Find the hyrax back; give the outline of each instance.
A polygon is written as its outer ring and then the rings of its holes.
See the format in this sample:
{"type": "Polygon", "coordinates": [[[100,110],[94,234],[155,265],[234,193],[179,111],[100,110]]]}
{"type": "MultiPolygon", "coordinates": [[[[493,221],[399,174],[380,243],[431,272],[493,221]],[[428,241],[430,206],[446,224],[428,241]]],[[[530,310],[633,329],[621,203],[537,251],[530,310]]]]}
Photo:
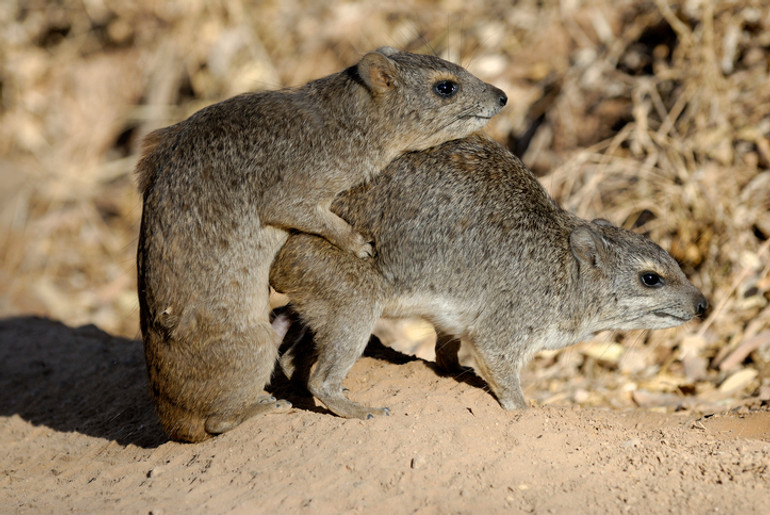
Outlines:
{"type": "Polygon", "coordinates": [[[289,407],[263,393],[274,366],[278,337],[269,322],[269,266],[291,229],[319,235],[356,260],[372,253],[368,241],[328,208],[336,194],[377,174],[388,162],[404,151],[425,148],[481,128],[507,102],[504,93],[442,59],[384,48],[365,55],[357,65],[297,89],[244,94],[203,109],[182,122],[149,135],[137,172],[144,203],[137,261],[141,324],[151,389],[162,424],[173,439],[195,441],[228,430],[255,413],[289,407]]]}
{"type": "Polygon", "coordinates": [[[651,240],[601,220],[587,222],[561,209],[517,158],[499,145],[478,135],[398,158],[375,181],[340,195],[332,208],[361,232],[372,237],[378,250],[373,260],[355,260],[316,236],[292,235],[274,262],[270,280],[277,289],[288,294],[303,323],[313,331],[319,359],[309,378],[309,390],[337,415],[364,418],[386,412],[357,404],[344,397],[341,382],[366,345],[375,320],[381,316],[422,316],[434,323],[440,334],[437,361],[456,365],[457,358],[441,354],[457,348],[454,338],[468,343],[480,371],[504,409],[527,407],[519,383],[519,369],[538,350],[565,347],[606,329],[664,328],[681,324],[704,312],[707,300],[686,278],[675,261],[651,240]]]}

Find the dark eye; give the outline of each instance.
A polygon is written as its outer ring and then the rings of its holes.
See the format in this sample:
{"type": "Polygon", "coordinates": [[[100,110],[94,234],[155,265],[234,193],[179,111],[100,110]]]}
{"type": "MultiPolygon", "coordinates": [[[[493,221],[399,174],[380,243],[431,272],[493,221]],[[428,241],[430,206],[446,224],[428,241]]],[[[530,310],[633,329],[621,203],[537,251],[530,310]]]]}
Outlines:
{"type": "Polygon", "coordinates": [[[664,286],[664,280],[657,274],[653,272],[644,272],[639,275],[640,280],[644,286],[652,288],[658,288],[664,286]]]}
{"type": "Polygon", "coordinates": [[[449,80],[443,80],[436,82],[433,86],[433,91],[439,96],[443,98],[449,98],[456,94],[459,89],[459,84],[453,81],[449,80]]]}

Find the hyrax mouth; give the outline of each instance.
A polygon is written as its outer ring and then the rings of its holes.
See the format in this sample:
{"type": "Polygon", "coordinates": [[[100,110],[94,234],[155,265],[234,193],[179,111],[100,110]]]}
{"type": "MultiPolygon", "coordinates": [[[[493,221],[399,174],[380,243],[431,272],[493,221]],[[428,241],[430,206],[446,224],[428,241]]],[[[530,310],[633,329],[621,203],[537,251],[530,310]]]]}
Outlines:
{"type": "Polygon", "coordinates": [[[484,120],[489,120],[493,117],[491,116],[479,115],[465,115],[458,118],[461,120],[469,120],[473,119],[484,120]]]}
{"type": "Polygon", "coordinates": [[[669,318],[677,320],[682,322],[686,322],[690,321],[693,317],[692,316],[688,317],[684,317],[676,315],[663,311],[654,311],[653,314],[658,317],[663,318],[669,318]]]}

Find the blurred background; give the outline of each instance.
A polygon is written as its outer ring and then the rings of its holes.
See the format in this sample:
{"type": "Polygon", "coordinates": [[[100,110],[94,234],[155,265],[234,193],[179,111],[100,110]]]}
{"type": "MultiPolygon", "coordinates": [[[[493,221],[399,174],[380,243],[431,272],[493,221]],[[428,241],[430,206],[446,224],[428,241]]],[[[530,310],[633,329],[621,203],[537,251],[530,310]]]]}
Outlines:
{"type": "MultiPolygon", "coordinates": [[[[0,318],[32,313],[74,325],[94,324],[111,333],[139,339],[134,259],[141,205],[132,174],[141,138],[153,129],[179,121],[200,108],[243,91],[295,86],[353,65],[364,52],[382,45],[437,55],[456,62],[509,93],[509,103],[485,131],[520,156],[561,204],[585,218],[602,217],[652,238],[673,254],[690,278],[709,298],[713,307],[705,321],[666,331],[603,334],[595,340],[557,352],[539,353],[524,375],[525,394],[541,403],[648,407],[658,410],[754,409],[770,402],[770,7],[763,0],[618,0],[422,1],[68,0],[6,0],[0,3],[0,318]]],[[[389,344],[430,359],[434,334],[426,323],[415,320],[379,323],[378,334],[389,344]]]]}

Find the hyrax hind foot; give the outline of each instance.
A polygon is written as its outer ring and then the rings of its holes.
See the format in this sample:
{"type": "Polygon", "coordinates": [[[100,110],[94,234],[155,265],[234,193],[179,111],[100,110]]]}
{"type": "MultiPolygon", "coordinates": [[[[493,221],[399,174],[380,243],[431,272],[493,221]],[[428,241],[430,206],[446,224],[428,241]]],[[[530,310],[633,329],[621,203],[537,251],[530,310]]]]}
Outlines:
{"type": "Polygon", "coordinates": [[[288,411],[292,406],[291,402],[284,400],[278,400],[271,395],[259,396],[256,403],[237,415],[212,415],[207,418],[205,424],[205,430],[210,434],[215,435],[230,431],[248,419],[258,414],[277,413],[282,413],[288,411]]]}
{"type": "Polygon", "coordinates": [[[339,416],[346,418],[371,419],[380,416],[389,416],[390,410],[386,407],[376,408],[363,405],[352,401],[346,398],[341,389],[334,392],[329,392],[310,387],[311,393],[323,403],[330,411],[339,416]]]}

